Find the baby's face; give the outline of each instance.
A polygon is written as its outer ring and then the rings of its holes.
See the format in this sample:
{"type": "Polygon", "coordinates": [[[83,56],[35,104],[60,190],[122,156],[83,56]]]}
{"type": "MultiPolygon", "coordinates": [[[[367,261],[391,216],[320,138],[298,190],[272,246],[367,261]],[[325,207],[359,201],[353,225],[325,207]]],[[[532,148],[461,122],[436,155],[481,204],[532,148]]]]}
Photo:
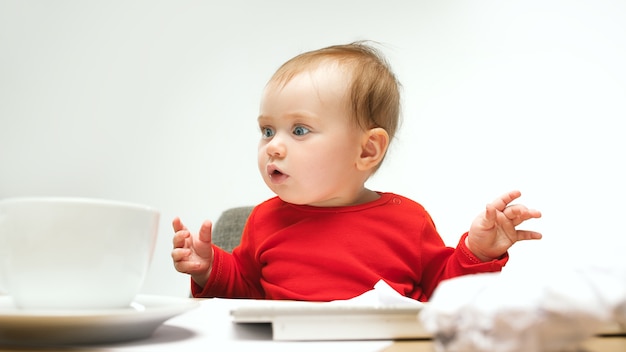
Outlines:
{"type": "Polygon", "coordinates": [[[270,82],[262,97],[258,122],[262,136],[258,148],[258,166],[265,183],[284,201],[296,204],[304,204],[316,206],[339,206],[349,204],[356,193],[362,190],[364,181],[356,166],[356,162],[361,152],[361,141],[363,133],[352,121],[346,98],[348,83],[346,75],[336,68],[325,65],[313,71],[306,71],[297,75],[283,87],[270,82]]]}

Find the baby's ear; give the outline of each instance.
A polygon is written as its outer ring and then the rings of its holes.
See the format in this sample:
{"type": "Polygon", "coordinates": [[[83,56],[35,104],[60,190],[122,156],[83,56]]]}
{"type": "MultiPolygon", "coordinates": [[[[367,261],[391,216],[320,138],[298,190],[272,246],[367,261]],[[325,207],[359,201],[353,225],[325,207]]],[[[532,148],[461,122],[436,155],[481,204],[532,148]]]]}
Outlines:
{"type": "Polygon", "coordinates": [[[363,171],[376,169],[376,167],[382,160],[389,144],[389,137],[387,132],[382,128],[372,128],[364,133],[361,142],[361,154],[357,161],[357,168],[363,171]]]}

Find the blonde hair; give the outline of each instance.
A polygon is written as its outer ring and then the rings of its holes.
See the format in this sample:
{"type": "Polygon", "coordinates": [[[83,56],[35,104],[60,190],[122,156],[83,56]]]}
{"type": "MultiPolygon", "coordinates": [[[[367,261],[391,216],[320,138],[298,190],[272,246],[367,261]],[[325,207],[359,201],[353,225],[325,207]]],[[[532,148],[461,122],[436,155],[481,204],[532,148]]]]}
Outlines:
{"type": "Polygon", "coordinates": [[[363,130],[379,127],[384,129],[392,141],[400,124],[400,85],[385,58],[377,49],[363,41],[348,44],[331,46],[316,50],[303,53],[294,57],[280,66],[271,78],[269,83],[287,84],[294,76],[304,71],[315,69],[321,64],[330,61],[335,62],[350,73],[351,79],[349,86],[349,104],[355,123],[363,130]]]}

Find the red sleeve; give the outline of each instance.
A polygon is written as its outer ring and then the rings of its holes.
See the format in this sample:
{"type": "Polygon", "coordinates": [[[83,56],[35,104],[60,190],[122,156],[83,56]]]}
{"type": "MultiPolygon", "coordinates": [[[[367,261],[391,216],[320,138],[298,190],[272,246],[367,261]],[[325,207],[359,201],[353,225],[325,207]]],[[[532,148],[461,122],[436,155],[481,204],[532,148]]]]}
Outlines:
{"type": "Polygon", "coordinates": [[[465,244],[465,239],[468,235],[466,232],[460,239],[456,248],[444,247],[437,247],[437,241],[428,242],[424,243],[424,267],[421,285],[427,298],[430,297],[439,283],[444,280],[465,275],[489,272],[500,272],[509,259],[508,253],[506,253],[500,258],[491,261],[483,262],[470,251],[465,244]]]}
{"type": "Polygon", "coordinates": [[[223,271],[223,258],[226,253],[220,247],[213,245],[214,257],[209,278],[205,286],[203,287],[191,280],[191,290],[193,297],[218,297],[221,295],[215,294],[217,290],[211,289],[216,287],[215,283],[216,277],[220,276],[223,271]]]}
{"type": "Polygon", "coordinates": [[[455,256],[453,256],[457,265],[453,265],[453,269],[458,270],[459,275],[453,275],[456,276],[484,272],[494,272],[501,271],[502,269],[508,261],[509,257],[508,252],[503,255],[500,258],[485,262],[482,261],[472,253],[466,245],[465,240],[469,233],[465,233],[460,239],[455,251],[455,256]]]}
{"type": "MultiPolygon", "coordinates": [[[[248,221],[243,231],[240,245],[234,249],[232,254],[226,251],[217,246],[213,245],[214,253],[213,263],[208,281],[204,287],[199,286],[192,281],[191,289],[193,297],[215,297],[238,298],[264,298],[264,293],[260,283],[260,277],[259,266],[254,256],[256,255],[256,244],[251,241],[249,221],[248,221]]],[[[255,215],[254,209],[249,218],[252,219],[255,215]]]]}

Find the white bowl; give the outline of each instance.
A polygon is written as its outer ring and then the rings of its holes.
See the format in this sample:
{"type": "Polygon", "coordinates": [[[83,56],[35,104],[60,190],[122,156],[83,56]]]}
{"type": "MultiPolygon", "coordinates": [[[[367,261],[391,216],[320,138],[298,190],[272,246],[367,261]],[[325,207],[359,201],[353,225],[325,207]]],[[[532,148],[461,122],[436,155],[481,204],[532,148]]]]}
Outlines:
{"type": "Polygon", "coordinates": [[[0,246],[3,252],[0,266],[7,290],[18,307],[28,309],[106,309],[127,307],[139,292],[151,263],[158,232],[159,212],[147,206],[100,199],[48,197],[0,199],[0,246]]]}

